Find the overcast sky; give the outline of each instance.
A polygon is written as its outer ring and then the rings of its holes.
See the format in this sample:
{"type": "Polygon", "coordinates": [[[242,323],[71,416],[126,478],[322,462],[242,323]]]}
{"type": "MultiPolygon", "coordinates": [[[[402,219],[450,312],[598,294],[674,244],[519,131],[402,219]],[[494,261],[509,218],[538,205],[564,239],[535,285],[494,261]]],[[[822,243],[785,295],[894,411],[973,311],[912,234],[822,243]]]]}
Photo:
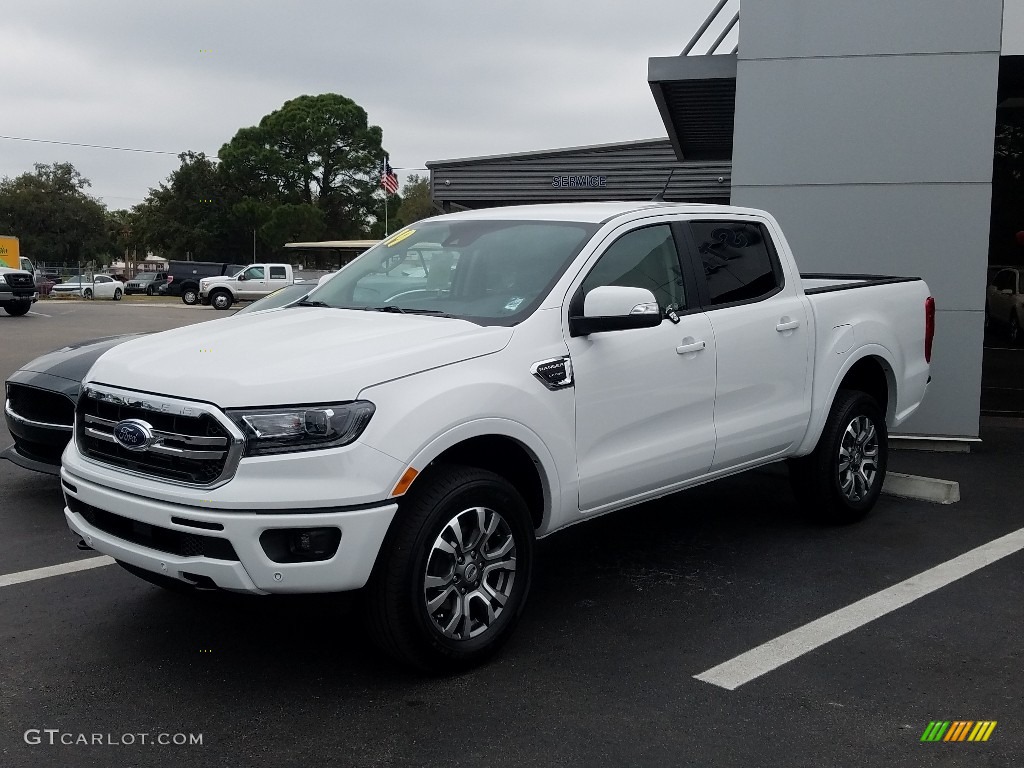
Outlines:
{"type": "MultiPolygon", "coordinates": [[[[177,152],[189,149],[213,154],[237,132],[298,95],[336,92],[356,100],[382,132],[394,167],[416,169],[433,160],[659,137],[666,133],[646,81],[647,58],[678,54],[716,0],[515,0],[418,0],[313,0],[168,0],[162,3],[109,0],[76,3],[37,1],[5,4],[0,135],[177,152]]],[[[31,169],[34,162],[70,161],[93,183],[90,191],[114,209],[134,205],[179,164],[175,156],[83,148],[0,139],[0,176],[14,176],[31,169]]]]}

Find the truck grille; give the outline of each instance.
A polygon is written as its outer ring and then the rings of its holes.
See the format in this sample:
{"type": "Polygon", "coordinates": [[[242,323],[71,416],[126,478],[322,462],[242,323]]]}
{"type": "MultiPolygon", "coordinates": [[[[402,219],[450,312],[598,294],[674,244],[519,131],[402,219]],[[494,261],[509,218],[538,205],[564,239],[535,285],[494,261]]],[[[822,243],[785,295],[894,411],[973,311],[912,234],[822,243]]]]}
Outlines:
{"type": "Polygon", "coordinates": [[[83,517],[88,523],[104,532],[123,540],[163,552],[184,557],[204,557],[238,562],[238,557],[230,542],[219,537],[188,533],[141,522],[106,511],[85,503],[73,496],[67,495],[68,508],[83,517]]]}
{"type": "Polygon", "coordinates": [[[7,273],[2,276],[11,288],[22,289],[34,289],[34,280],[32,276],[26,273],[7,273]]]}
{"type": "Polygon", "coordinates": [[[8,403],[10,410],[23,418],[42,423],[64,425],[70,428],[74,422],[74,402],[64,395],[15,383],[8,383],[7,388],[8,403]]]}
{"type": "Polygon", "coordinates": [[[90,459],[140,475],[154,477],[176,483],[207,488],[223,484],[233,475],[241,455],[242,435],[214,408],[206,404],[174,400],[166,397],[130,392],[88,384],[80,397],[76,413],[76,439],[80,451],[90,459]],[[144,429],[145,443],[128,448],[114,436],[117,426],[127,420],[144,429]]]}

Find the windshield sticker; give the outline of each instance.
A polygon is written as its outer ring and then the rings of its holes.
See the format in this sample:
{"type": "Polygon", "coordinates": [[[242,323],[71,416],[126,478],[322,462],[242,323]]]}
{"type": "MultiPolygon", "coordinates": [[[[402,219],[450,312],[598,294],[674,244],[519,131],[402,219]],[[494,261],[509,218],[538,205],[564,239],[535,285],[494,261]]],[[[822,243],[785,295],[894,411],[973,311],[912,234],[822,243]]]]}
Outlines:
{"type": "Polygon", "coordinates": [[[416,230],[414,229],[408,229],[396,234],[383,244],[387,247],[392,247],[396,245],[414,234],[416,230]]]}
{"type": "Polygon", "coordinates": [[[517,297],[512,299],[505,305],[504,310],[510,312],[515,312],[525,299],[517,297]]]}

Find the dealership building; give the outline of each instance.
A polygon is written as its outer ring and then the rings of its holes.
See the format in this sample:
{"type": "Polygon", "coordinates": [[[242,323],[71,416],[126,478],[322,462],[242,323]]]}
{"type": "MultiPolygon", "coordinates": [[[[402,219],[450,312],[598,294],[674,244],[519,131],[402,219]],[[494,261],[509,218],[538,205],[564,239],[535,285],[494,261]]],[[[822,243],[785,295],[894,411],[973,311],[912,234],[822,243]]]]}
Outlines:
{"type": "Polygon", "coordinates": [[[1004,24],[1024,27],[1024,0],[979,0],[903,0],[898,3],[855,3],[814,0],[743,0],[741,19],[737,0],[722,0],[679,55],[649,59],[648,83],[668,138],[433,162],[427,163],[434,202],[446,210],[526,203],[598,200],[648,200],[664,190],[666,200],[724,203],[767,209],[780,221],[803,271],[918,275],[926,279],[938,304],[937,327],[929,397],[900,432],[968,444],[979,435],[986,284],[990,262],[1020,264],[1022,247],[1012,243],[1014,231],[1024,229],[1020,173],[1000,173],[1000,163],[1009,153],[996,137],[1024,129],[1024,58],[1004,42],[1004,24]]]}

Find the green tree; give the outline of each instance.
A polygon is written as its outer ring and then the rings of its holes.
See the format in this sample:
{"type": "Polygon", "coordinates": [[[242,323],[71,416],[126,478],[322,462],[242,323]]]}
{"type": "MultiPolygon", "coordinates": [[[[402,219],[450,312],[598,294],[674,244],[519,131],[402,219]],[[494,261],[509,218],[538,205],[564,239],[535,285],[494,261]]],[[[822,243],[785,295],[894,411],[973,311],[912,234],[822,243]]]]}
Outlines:
{"type": "Polygon", "coordinates": [[[85,192],[91,183],[70,163],[34,164],[34,170],[13,178],[5,177],[0,181],[0,231],[20,238],[22,254],[37,263],[72,265],[85,261],[109,259],[110,242],[106,230],[105,205],[85,192]]]}
{"type": "Polygon", "coordinates": [[[216,164],[203,153],[187,151],[179,155],[180,167],[171,173],[166,182],[151,190],[145,200],[134,209],[135,238],[167,258],[202,260],[226,260],[244,250],[233,236],[241,233],[232,231],[231,201],[227,199],[223,176],[216,164]]]}
{"type": "Polygon", "coordinates": [[[436,215],[438,212],[431,197],[428,178],[417,175],[410,175],[402,191],[402,200],[397,212],[397,226],[405,226],[426,218],[436,215]]]}
{"type": "MultiPolygon", "coordinates": [[[[336,238],[360,237],[366,234],[378,206],[379,173],[383,156],[381,128],[369,125],[365,110],[350,99],[338,94],[323,94],[314,96],[305,95],[288,101],[279,109],[263,117],[257,126],[242,128],[220,151],[221,166],[226,182],[238,198],[254,198],[272,205],[306,205],[314,207],[322,213],[326,231],[336,238]]],[[[312,219],[302,213],[308,223],[312,219]]]]}

